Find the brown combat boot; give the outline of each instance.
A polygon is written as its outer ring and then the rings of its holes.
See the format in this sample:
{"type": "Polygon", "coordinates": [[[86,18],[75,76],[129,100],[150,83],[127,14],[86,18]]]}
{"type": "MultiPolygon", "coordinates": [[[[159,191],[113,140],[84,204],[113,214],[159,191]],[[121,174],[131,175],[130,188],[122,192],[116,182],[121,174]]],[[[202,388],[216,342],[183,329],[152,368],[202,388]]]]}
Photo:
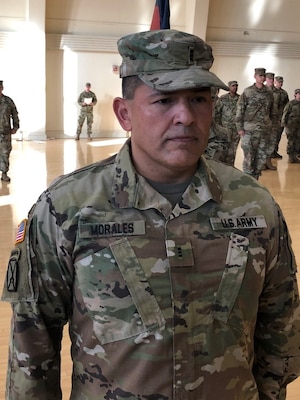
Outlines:
{"type": "Polygon", "coordinates": [[[277,167],[272,164],[271,159],[272,158],[267,158],[266,163],[266,168],[270,170],[277,170],[277,167]]]}

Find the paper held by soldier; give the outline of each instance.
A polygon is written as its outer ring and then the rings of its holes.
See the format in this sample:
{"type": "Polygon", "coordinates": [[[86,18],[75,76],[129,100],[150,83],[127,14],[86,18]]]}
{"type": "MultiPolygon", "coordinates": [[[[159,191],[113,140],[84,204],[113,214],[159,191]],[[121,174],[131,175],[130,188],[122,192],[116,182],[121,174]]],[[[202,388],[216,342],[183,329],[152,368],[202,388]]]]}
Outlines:
{"type": "Polygon", "coordinates": [[[88,98],[84,98],[84,103],[88,105],[90,105],[92,102],[92,97],[88,98]]]}

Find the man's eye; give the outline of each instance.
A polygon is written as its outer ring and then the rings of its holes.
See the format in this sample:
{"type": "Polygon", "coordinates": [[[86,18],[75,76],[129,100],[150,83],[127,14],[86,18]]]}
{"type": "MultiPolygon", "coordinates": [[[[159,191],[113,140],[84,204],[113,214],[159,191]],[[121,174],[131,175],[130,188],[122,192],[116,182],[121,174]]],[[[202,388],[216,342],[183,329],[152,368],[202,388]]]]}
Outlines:
{"type": "Polygon", "coordinates": [[[207,98],[202,96],[198,96],[194,98],[193,101],[194,102],[198,103],[207,102],[207,98]]]}
{"type": "Polygon", "coordinates": [[[162,99],[158,99],[156,102],[160,104],[169,104],[171,103],[171,99],[169,98],[160,98],[162,99]]]}

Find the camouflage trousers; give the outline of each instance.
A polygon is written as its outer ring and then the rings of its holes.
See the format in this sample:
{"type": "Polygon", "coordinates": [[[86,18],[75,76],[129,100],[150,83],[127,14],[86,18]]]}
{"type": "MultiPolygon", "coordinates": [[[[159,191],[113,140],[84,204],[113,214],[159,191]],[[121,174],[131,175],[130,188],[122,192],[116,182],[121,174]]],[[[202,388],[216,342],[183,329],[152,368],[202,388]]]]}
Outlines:
{"type": "Polygon", "coordinates": [[[261,174],[261,172],[266,162],[267,156],[266,150],[267,146],[267,134],[260,131],[245,131],[244,135],[241,139],[241,147],[243,151],[244,155],[243,164],[243,171],[248,174],[251,175],[257,179],[261,174]]]}
{"type": "Polygon", "coordinates": [[[300,130],[299,128],[295,129],[290,129],[286,128],[287,142],[287,154],[291,156],[300,154],[300,130]]]}
{"type": "Polygon", "coordinates": [[[12,149],[11,138],[11,134],[8,134],[0,133],[0,171],[5,172],[9,171],[9,157],[12,149]]]}
{"type": "Polygon", "coordinates": [[[89,112],[82,111],[79,115],[78,120],[77,132],[77,136],[79,136],[81,133],[82,127],[84,123],[84,122],[86,118],[87,124],[87,132],[88,136],[91,136],[92,132],[93,117],[93,113],[89,112]]]}
{"type": "Polygon", "coordinates": [[[240,140],[240,136],[237,132],[236,129],[228,131],[230,132],[229,144],[228,145],[227,153],[224,158],[224,160],[223,162],[229,165],[234,166],[236,154],[238,146],[240,140]]]}
{"type": "Polygon", "coordinates": [[[269,159],[274,152],[276,148],[277,140],[277,130],[276,128],[272,128],[270,132],[267,134],[266,139],[266,154],[269,159]]]}

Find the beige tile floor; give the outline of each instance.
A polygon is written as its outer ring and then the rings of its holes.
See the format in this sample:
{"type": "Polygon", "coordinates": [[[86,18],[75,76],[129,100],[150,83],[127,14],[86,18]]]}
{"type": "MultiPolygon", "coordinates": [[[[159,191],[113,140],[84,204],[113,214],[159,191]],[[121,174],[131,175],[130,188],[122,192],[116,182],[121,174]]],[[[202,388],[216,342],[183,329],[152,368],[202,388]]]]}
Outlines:
{"type": "MultiPolygon", "coordinates": [[[[78,142],[70,139],[66,140],[32,141],[13,141],[13,150],[11,155],[10,184],[0,182],[0,280],[1,288],[4,279],[8,257],[13,244],[17,225],[27,214],[27,212],[38,196],[56,176],[69,172],[84,165],[94,162],[117,152],[124,139],[106,139],[89,142],[82,140],[78,142]]],[[[273,161],[278,167],[277,171],[265,171],[261,179],[262,184],[266,185],[283,210],[291,233],[296,258],[300,266],[300,164],[288,164],[285,152],[286,140],[285,136],[281,140],[280,153],[284,155],[283,160],[273,161]]],[[[4,392],[7,357],[7,350],[10,314],[10,307],[5,303],[0,303],[0,316],[1,320],[0,329],[0,400],[4,399],[4,392]]],[[[65,334],[62,355],[62,383],[65,400],[69,399],[71,364],[69,357],[68,339],[65,334]]],[[[300,400],[300,378],[289,386],[288,395],[288,400],[300,400]]],[[[239,147],[235,166],[241,169],[242,161],[242,154],[239,147]]]]}

